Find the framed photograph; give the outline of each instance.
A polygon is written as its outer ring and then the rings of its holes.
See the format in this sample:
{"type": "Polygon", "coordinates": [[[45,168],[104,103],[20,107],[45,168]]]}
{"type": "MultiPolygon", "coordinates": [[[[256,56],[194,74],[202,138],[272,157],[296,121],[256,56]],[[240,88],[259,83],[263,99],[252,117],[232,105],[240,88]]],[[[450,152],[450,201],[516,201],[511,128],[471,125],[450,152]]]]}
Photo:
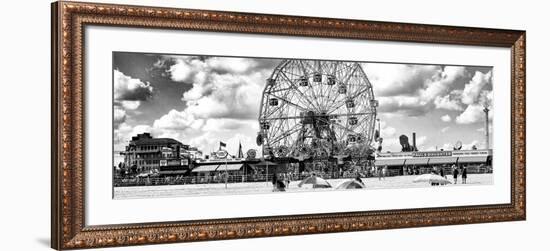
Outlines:
{"type": "Polygon", "coordinates": [[[87,248],[337,232],[522,220],[526,219],[525,148],[525,31],[368,21],[74,2],[54,2],[52,9],[52,247],[56,249],[87,248]]]}

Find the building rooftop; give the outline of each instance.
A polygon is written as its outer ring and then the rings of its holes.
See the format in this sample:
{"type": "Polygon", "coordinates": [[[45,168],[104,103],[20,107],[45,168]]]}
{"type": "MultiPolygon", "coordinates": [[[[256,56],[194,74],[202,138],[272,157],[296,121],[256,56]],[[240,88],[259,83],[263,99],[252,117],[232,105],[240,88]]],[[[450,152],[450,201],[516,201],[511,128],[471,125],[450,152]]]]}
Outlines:
{"type": "Polygon", "coordinates": [[[135,141],[132,141],[133,144],[138,145],[163,145],[176,144],[183,145],[182,143],[176,140],[169,138],[153,138],[149,139],[139,139],[135,141]]]}
{"type": "Polygon", "coordinates": [[[174,139],[170,138],[154,138],[149,134],[151,133],[142,133],[132,137],[131,144],[140,145],[163,145],[176,144],[183,145],[182,143],[174,139]]]}

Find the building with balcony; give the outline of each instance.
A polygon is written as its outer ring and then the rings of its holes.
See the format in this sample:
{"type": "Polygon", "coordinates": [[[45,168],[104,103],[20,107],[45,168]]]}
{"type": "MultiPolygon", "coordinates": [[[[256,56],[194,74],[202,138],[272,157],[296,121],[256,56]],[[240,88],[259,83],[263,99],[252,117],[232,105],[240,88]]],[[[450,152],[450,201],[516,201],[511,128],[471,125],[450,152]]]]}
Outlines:
{"type": "Polygon", "coordinates": [[[178,166],[188,165],[188,158],[182,157],[184,152],[190,147],[176,140],[169,138],[154,138],[148,133],[143,133],[134,136],[126,147],[124,152],[120,152],[124,157],[124,166],[127,168],[133,169],[138,172],[143,172],[153,170],[159,171],[161,167],[178,166]]]}

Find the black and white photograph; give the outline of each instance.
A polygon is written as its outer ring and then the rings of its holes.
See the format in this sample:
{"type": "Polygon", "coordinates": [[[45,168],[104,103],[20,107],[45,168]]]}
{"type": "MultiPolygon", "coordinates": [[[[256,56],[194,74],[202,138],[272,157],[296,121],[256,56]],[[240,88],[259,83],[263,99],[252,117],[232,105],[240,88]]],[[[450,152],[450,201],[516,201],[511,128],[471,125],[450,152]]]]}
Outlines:
{"type": "Polygon", "coordinates": [[[491,136],[493,87],[491,66],[444,65],[304,59],[259,58],[200,55],[178,55],[132,52],[113,52],[113,198],[119,199],[287,192],[313,192],[355,189],[397,189],[427,187],[445,189],[450,187],[492,185],[493,177],[491,136]]]}

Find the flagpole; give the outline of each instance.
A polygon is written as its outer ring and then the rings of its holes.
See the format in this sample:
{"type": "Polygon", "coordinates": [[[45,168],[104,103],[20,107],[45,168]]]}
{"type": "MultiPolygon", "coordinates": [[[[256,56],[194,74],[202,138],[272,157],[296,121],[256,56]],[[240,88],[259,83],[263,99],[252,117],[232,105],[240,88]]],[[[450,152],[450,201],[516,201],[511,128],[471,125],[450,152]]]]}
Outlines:
{"type": "Polygon", "coordinates": [[[226,173],[225,177],[226,175],[225,182],[225,188],[227,189],[228,174],[227,171],[227,157],[226,155],[225,162],[225,175],[226,173]]]}

